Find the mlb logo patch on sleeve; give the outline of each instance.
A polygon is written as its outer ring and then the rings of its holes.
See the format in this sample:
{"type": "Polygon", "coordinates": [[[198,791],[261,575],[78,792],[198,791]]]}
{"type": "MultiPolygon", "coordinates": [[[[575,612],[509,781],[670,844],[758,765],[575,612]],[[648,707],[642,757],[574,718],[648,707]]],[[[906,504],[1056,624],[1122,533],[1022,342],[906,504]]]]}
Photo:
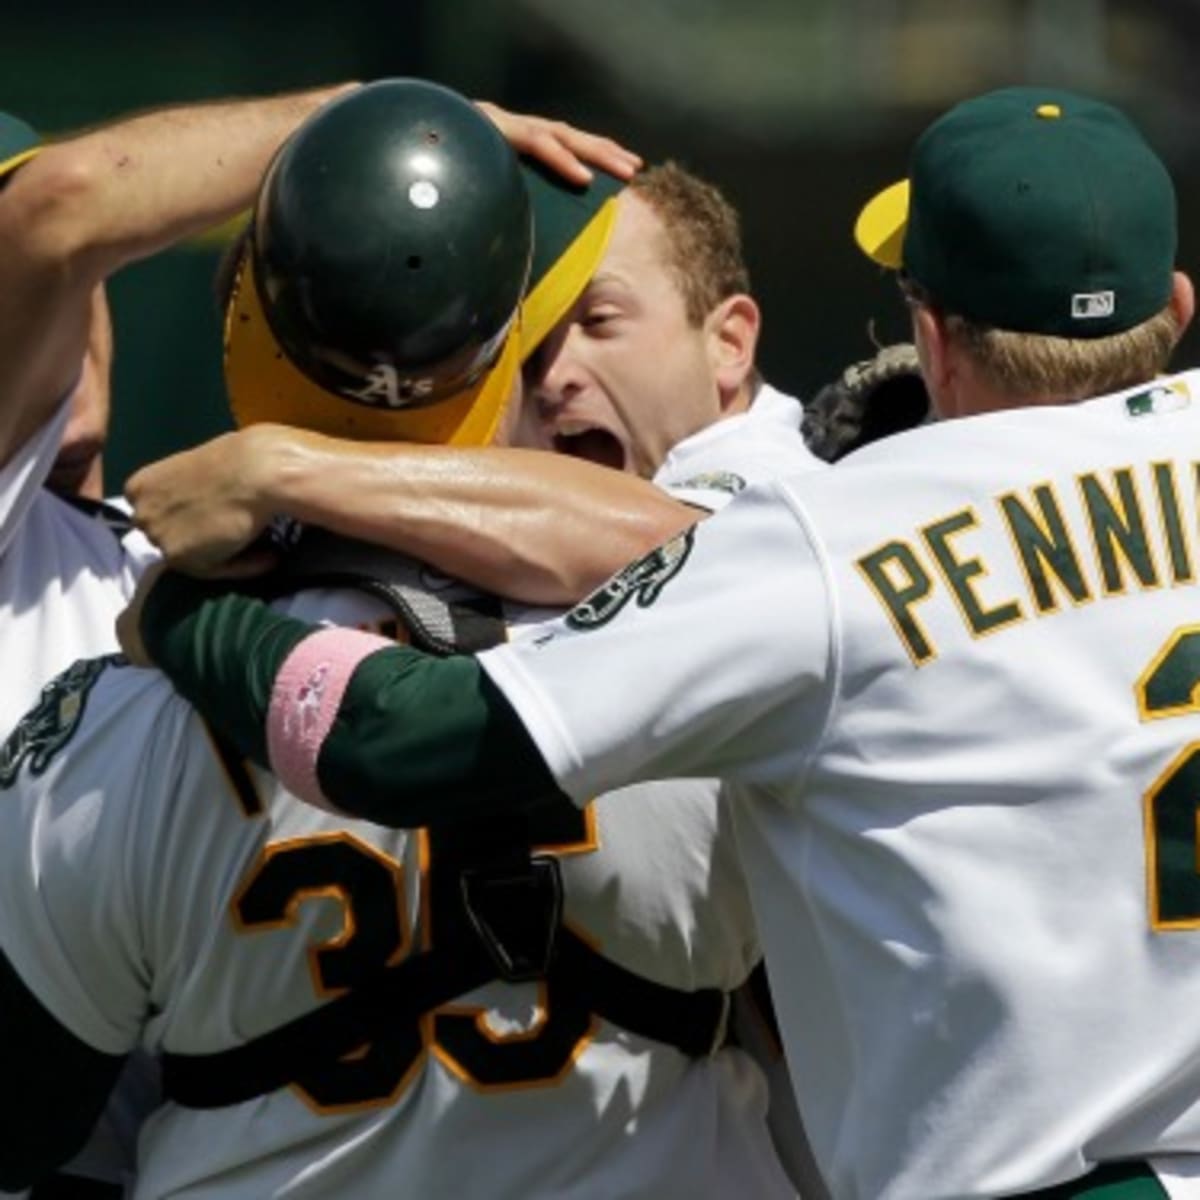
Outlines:
{"type": "Polygon", "coordinates": [[[1125,401],[1127,415],[1134,418],[1163,414],[1180,410],[1189,406],[1191,401],[1190,391],[1185,381],[1178,380],[1170,382],[1166,382],[1128,396],[1125,401]]]}

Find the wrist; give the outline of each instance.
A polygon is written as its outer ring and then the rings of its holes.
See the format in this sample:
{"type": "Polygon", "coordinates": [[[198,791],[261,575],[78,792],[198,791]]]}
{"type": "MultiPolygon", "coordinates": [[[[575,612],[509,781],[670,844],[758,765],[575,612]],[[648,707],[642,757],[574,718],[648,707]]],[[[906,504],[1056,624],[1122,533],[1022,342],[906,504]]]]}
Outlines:
{"type": "Polygon", "coordinates": [[[300,517],[296,509],[302,486],[311,469],[310,457],[300,448],[300,432],[286,426],[263,423],[249,426],[238,432],[243,441],[244,469],[242,473],[245,505],[257,523],[264,524],[278,514],[300,517]]]}

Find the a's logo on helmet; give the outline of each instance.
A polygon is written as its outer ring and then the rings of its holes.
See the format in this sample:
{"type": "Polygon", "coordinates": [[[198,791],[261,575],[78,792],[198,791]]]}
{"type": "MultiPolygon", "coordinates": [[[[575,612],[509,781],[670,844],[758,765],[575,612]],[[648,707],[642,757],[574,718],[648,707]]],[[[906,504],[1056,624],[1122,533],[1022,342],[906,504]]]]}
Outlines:
{"type": "Polygon", "coordinates": [[[568,627],[582,631],[599,627],[609,622],[632,600],[636,599],[639,606],[648,607],[657,600],[667,583],[679,573],[690,554],[694,538],[694,527],[672,538],[643,558],[621,570],[608,582],[569,612],[564,619],[568,627]]]}
{"type": "Polygon", "coordinates": [[[401,409],[424,404],[432,394],[435,383],[434,378],[423,378],[413,379],[402,375],[391,364],[376,364],[367,375],[366,382],[359,388],[343,387],[339,390],[347,397],[372,408],[401,409]]]}

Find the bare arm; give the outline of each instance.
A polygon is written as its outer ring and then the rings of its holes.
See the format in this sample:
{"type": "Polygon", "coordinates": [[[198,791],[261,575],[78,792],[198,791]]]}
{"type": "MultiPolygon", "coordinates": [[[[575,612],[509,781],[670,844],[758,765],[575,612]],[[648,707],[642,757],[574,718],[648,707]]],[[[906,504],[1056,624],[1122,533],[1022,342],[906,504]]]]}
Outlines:
{"type": "Polygon", "coordinates": [[[126,484],[137,522],[177,567],[198,574],[238,574],[236,556],[279,513],[347,535],[383,544],[427,561],[437,569],[503,595],[534,604],[569,605],[599,585],[616,570],[695,522],[699,515],[640,478],[547,452],[497,448],[481,449],[351,443],[279,426],[257,424],[143,468],[126,484]]]}
{"type": "Polygon", "coordinates": [[[0,455],[2,464],[47,417],[77,377],[87,344],[93,289],[120,267],[230,217],[250,203],[266,163],[284,138],[315,108],[353,84],[287,96],[167,109],[129,118],[48,146],[16,172],[0,193],[0,455]]]}

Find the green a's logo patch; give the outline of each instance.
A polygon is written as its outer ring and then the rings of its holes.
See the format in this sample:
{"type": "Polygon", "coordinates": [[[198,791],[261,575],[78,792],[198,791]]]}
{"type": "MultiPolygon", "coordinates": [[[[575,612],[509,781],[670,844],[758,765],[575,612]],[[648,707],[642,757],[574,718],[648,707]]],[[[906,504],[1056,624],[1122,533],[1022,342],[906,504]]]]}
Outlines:
{"type": "Polygon", "coordinates": [[[678,574],[691,552],[694,536],[694,526],[671,539],[638,561],[624,568],[609,581],[568,613],[564,621],[571,629],[584,630],[596,628],[609,622],[634,598],[641,607],[647,607],[655,602],[667,583],[678,574]]]}
{"type": "Polygon", "coordinates": [[[35,776],[43,773],[57,753],[72,737],[84,713],[87,695],[106,666],[125,664],[123,655],[111,654],[96,658],[78,660],[44,687],[37,705],[23,717],[0,749],[0,788],[9,788],[15,782],[24,763],[28,761],[30,772],[35,776]]]}

